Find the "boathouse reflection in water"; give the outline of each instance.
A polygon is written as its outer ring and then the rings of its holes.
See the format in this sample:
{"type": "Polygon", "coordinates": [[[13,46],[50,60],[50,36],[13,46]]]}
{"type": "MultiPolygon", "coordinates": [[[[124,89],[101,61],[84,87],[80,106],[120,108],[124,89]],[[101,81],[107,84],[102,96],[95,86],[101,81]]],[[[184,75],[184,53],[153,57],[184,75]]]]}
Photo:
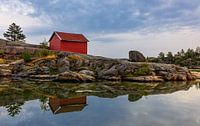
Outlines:
{"type": "Polygon", "coordinates": [[[87,104],[87,98],[86,96],[82,96],[80,97],[66,98],[62,99],[58,98],[50,98],[49,101],[49,105],[53,114],[65,113],[67,112],[82,111],[87,104]]]}

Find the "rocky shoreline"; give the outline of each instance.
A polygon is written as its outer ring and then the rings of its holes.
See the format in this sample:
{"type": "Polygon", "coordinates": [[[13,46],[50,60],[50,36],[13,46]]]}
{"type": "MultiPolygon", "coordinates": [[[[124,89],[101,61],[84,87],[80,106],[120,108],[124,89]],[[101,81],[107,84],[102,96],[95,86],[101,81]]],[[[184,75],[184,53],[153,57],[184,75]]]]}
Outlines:
{"type": "Polygon", "coordinates": [[[0,64],[0,77],[10,77],[13,79],[21,79],[26,78],[30,80],[43,81],[51,81],[74,82],[91,82],[104,80],[113,81],[122,81],[145,82],[152,82],[175,81],[185,81],[194,80],[195,77],[187,68],[178,66],[171,64],[150,63],[146,62],[133,62],[123,59],[114,59],[96,56],[79,54],[75,53],[61,52],[50,56],[39,58],[34,59],[30,62],[26,62],[23,60],[18,60],[14,62],[7,64],[0,64]]]}

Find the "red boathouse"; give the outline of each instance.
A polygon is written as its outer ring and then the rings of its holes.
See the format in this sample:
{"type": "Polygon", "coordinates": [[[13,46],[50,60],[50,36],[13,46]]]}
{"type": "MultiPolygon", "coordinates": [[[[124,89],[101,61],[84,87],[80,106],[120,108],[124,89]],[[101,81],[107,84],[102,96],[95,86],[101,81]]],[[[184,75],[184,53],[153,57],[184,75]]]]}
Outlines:
{"type": "Polygon", "coordinates": [[[88,40],[84,35],[80,34],[69,33],[59,32],[54,32],[51,37],[49,41],[50,43],[50,50],[64,51],[69,52],[74,52],[83,54],[87,54],[87,46],[89,41],[88,40]]]}

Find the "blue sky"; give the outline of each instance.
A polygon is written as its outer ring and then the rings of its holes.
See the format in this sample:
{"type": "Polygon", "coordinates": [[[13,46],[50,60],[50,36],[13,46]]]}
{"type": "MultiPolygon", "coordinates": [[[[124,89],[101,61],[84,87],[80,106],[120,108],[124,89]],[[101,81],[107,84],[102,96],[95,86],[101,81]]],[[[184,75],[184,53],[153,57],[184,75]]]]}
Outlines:
{"type": "Polygon", "coordinates": [[[30,43],[39,43],[45,38],[48,40],[53,31],[62,31],[67,32],[82,33],[87,36],[90,41],[89,48],[90,54],[107,56],[110,57],[127,57],[129,50],[138,50],[142,52],[147,56],[155,56],[161,51],[165,52],[170,51],[174,52],[180,50],[180,49],[195,48],[200,44],[200,0],[0,0],[0,34],[2,34],[12,22],[15,22],[21,26],[27,36],[27,41],[30,43]]]}

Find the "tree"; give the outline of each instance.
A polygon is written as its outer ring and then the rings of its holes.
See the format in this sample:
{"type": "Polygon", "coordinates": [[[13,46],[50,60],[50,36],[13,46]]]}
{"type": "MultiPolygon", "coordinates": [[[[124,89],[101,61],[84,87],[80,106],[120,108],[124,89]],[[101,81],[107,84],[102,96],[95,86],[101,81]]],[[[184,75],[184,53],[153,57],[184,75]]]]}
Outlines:
{"type": "Polygon", "coordinates": [[[165,54],[162,52],[160,52],[158,58],[162,60],[163,62],[165,59],[165,54]]]}
{"type": "Polygon", "coordinates": [[[8,105],[5,106],[5,108],[6,108],[9,115],[13,117],[19,114],[22,108],[20,107],[25,103],[21,102],[15,102],[15,103],[8,105]]]}
{"type": "Polygon", "coordinates": [[[23,31],[20,26],[19,26],[14,23],[12,23],[7,30],[3,35],[7,40],[12,41],[18,41],[22,42],[25,41],[26,36],[23,34],[23,31]]]}
{"type": "Polygon", "coordinates": [[[168,52],[167,55],[167,59],[168,63],[173,63],[174,59],[172,52],[168,52]]]}
{"type": "Polygon", "coordinates": [[[185,52],[182,48],[180,53],[182,57],[185,56],[185,52]]]}
{"type": "Polygon", "coordinates": [[[189,48],[185,54],[186,58],[194,58],[196,55],[194,50],[189,48]]]}
{"type": "Polygon", "coordinates": [[[200,47],[198,46],[195,51],[197,54],[200,54],[200,47]]]}
{"type": "Polygon", "coordinates": [[[43,42],[40,43],[40,48],[47,49],[49,48],[48,43],[45,38],[43,41],[43,42]]]}

